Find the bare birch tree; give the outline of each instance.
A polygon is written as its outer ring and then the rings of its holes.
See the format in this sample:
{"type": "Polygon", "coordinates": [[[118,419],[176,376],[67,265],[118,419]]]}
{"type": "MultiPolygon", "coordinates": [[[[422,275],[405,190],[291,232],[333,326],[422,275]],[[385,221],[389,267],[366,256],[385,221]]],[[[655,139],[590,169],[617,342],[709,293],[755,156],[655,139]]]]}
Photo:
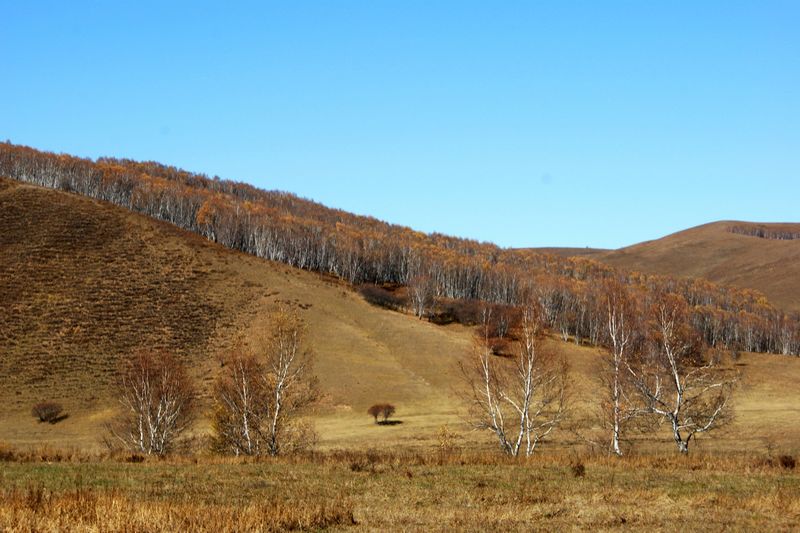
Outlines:
{"type": "Polygon", "coordinates": [[[268,411],[268,396],[263,380],[265,372],[263,365],[251,354],[238,349],[224,364],[224,371],[217,380],[214,391],[216,404],[213,414],[214,447],[219,451],[236,455],[261,455],[264,446],[265,438],[263,432],[263,417],[268,411]]]}
{"type": "Polygon", "coordinates": [[[311,427],[304,424],[300,418],[304,410],[316,401],[318,394],[315,376],[311,376],[312,352],[304,347],[305,324],[295,311],[281,308],[269,314],[269,331],[257,335],[245,353],[235,354],[218,380],[216,388],[216,407],[214,415],[215,448],[235,454],[258,455],[264,454],[275,455],[309,446],[314,443],[315,433],[311,427]]]}
{"type": "Polygon", "coordinates": [[[687,305],[683,299],[671,294],[662,294],[656,298],[650,309],[650,346],[637,361],[628,361],[626,366],[634,384],[643,399],[646,409],[669,424],[678,450],[682,453],[688,453],[690,441],[697,434],[707,432],[719,427],[730,419],[730,400],[735,377],[731,371],[723,368],[715,357],[710,357],[688,324],[687,305]]]}
{"type": "Polygon", "coordinates": [[[538,304],[531,303],[524,307],[521,316],[518,347],[512,361],[494,356],[488,333],[488,325],[484,324],[481,334],[476,340],[473,364],[462,368],[470,386],[471,392],[469,399],[472,423],[476,429],[491,431],[497,438],[501,449],[509,455],[516,456],[523,452],[528,456],[533,454],[538,444],[549,436],[562,420],[566,412],[567,368],[565,361],[556,357],[541,347],[542,321],[538,304]]]}
{"type": "Polygon", "coordinates": [[[166,353],[155,353],[143,351],[134,355],[132,359],[125,364],[120,373],[119,384],[119,400],[123,410],[118,419],[111,423],[108,428],[112,435],[128,449],[145,454],[163,455],[172,450],[177,439],[189,426],[193,420],[195,396],[194,386],[183,365],[172,356],[166,353]]]}
{"type": "Polygon", "coordinates": [[[641,412],[630,398],[630,382],[627,364],[638,344],[637,315],[634,302],[625,286],[615,280],[608,280],[602,288],[603,301],[606,313],[604,342],[607,352],[604,363],[603,379],[607,392],[603,405],[604,418],[611,433],[610,449],[618,456],[624,455],[620,444],[627,425],[641,412]]]}
{"type": "Polygon", "coordinates": [[[419,275],[410,279],[408,283],[409,300],[411,302],[414,314],[420,319],[424,317],[433,301],[435,287],[433,281],[429,276],[423,275],[419,275]]]}

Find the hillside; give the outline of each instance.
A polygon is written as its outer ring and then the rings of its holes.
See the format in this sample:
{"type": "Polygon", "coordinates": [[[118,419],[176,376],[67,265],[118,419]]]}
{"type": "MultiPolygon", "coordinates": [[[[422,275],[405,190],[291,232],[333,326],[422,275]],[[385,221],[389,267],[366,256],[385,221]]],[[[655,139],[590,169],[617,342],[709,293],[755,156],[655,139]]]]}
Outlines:
{"type": "MultiPolygon", "coordinates": [[[[468,353],[471,332],[461,325],[437,326],[407,315],[370,306],[359,295],[337,280],[232,251],[187,232],[109,204],[75,195],[0,179],[0,331],[0,431],[0,441],[22,446],[44,444],[98,448],[104,425],[115,405],[111,387],[118,361],[139,347],[157,347],[174,351],[192,365],[194,375],[203,386],[205,407],[208,403],[208,387],[219,368],[218,358],[238,335],[259,326],[266,311],[277,301],[297,305],[309,326],[309,340],[316,353],[315,369],[325,398],[314,417],[322,448],[429,447],[436,444],[438,430],[446,424],[460,435],[459,439],[491,444],[488,435],[466,431],[459,392],[463,383],[456,363],[468,353]],[[62,401],[71,416],[57,425],[38,424],[30,415],[31,404],[43,399],[62,401]],[[364,412],[375,401],[389,401],[398,405],[399,426],[378,428],[364,412]]],[[[800,379],[800,359],[746,353],[738,364],[744,373],[737,399],[737,425],[714,446],[735,450],[746,444],[762,449],[766,442],[792,450],[800,434],[800,399],[795,385],[800,379]]],[[[598,349],[553,341],[549,344],[568,359],[572,373],[573,419],[584,422],[593,414],[597,400],[598,349]]],[[[559,442],[575,442],[569,431],[558,435],[559,442]]],[[[207,431],[207,418],[201,417],[196,431],[207,431]]],[[[668,439],[658,446],[671,449],[668,439]]]]}
{"type": "MultiPolygon", "coordinates": [[[[549,326],[582,338],[596,338],[590,324],[598,322],[603,288],[609,279],[620,279],[634,291],[672,293],[691,304],[692,320],[698,334],[714,345],[720,342],[727,348],[765,353],[800,354],[800,318],[788,316],[763,299],[759,292],[711,283],[657,276],[632,276],[586,256],[565,258],[563,249],[544,253],[531,250],[504,249],[490,243],[436,234],[426,234],[401,226],[331,208],[286,192],[263,190],[244,183],[214,178],[157,163],[112,158],[84,159],[0,142],[0,173],[28,184],[75,193],[114,204],[195,233],[228,248],[342,280],[352,285],[369,284],[400,286],[415,283],[445,299],[516,306],[534,291],[547,300],[549,326]],[[721,331],[709,316],[721,317],[726,325],[721,331]]],[[[795,235],[782,227],[777,231],[744,229],[756,235],[784,238],[795,235]]]]}
{"type": "Polygon", "coordinates": [[[297,304],[309,325],[309,341],[317,353],[316,368],[325,396],[320,415],[353,413],[368,422],[365,410],[374,401],[395,401],[410,423],[415,412],[424,413],[422,424],[441,424],[437,418],[452,412],[451,385],[456,368],[453,356],[466,348],[469,336],[461,327],[441,328],[400,314],[375,309],[335,280],[229,250],[195,235],[100,201],[0,179],[0,340],[0,401],[5,407],[0,413],[0,441],[95,446],[114,403],[111,392],[118,361],[139,347],[173,350],[190,363],[206,391],[219,365],[218,358],[236,335],[253,327],[276,301],[297,304]],[[30,407],[38,400],[62,401],[71,416],[56,426],[37,424],[30,415],[30,407]]]}
{"type": "Polygon", "coordinates": [[[735,227],[775,229],[777,233],[788,234],[800,232],[800,224],[752,224],[740,222],[721,221],[689,229],[655,240],[616,250],[593,253],[587,256],[618,268],[679,277],[700,277],[718,283],[759,290],[775,305],[793,311],[800,311],[800,240],[769,238],[729,231],[735,227]]]}
{"type": "Polygon", "coordinates": [[[550,254],[559,257],[591,257],[601,253],[609,251],[605,249],[591,248],[587,247],[583,248],[569,247],[539,247],[531,249],[538,253],[550,254]]]}

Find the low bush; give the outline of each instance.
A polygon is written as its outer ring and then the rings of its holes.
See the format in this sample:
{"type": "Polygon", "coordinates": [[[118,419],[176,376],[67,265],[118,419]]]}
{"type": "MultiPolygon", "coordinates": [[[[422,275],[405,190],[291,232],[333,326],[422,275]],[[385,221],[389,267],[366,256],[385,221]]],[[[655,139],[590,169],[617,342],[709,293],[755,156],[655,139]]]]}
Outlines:
{"type": "Polygon", "coordinates": [[[67,417],[63,413],[63,408],[60,403],[52,402],[40,402],[33,406],[32,411],[32,415],[37,418],[38,418],[39,422],[46,422],[51,424],[55,424],[67,417]]]}
{"type": "Polygon", "coordinates": [[[386,403],[384,404],[376,404],[370,407],[367,411],[368,414],[374,417],[376,425],[379,423],[385,424],[388,422],[389,417],[393,415],[396,410],[395,406],[391,404],[386,403]],[[380,422],[378,420],[379,417],[383,417],[383,420],[380,422]]]}
{"type": "Polygon", "coordinates": [[[476,300],[452,300],[439,304],[428,320],[436,324],[445,325],[454,322],[469,326],[477,325],[481,323],[483,314],[484,304],[476,300]]]}
{"type": "Polygon", "coordinates": [[[358,290],[365,300],[371,304],[388,309],[395,310],[400,310],[407,306],[406,299],[380,286],[369,284],[359,286],[358,290]]]}
{"type": "Polygon", "coordinates": [[[782,468],[789,470],[794,470],[796,466],[796,459],[791,455],[782,455],[778,457],[778,462],[782,468]]]}
{"type": "Polygon", "coordinates": [[[578,461],[571,464],[571,469],[573,477],[580,478],[585,477],[586,471],[586,467],[582,461],[578,461]]]}

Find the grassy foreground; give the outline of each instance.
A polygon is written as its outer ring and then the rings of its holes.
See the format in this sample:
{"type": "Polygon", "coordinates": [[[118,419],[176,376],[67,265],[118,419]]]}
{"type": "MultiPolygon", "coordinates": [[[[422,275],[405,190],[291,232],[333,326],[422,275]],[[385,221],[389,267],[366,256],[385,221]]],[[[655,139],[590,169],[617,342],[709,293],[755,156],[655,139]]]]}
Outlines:
{"type": "Polygon", "coordinates": [[[800,473],[775,459],[751,456],[647,456],[619,459],[545,455],[528,460],[513,460],[495,455],[338,453],[259,461],[201,458],[129,462],[124,459],[73,459],[62,462],[47,462],[35,457],[1,463],[0,482],[0,531],[82,531],[266,531],[295,529],[440,530],[501,530],[626,529],[751,530],[776,531],[800,529],[800,473]]]}

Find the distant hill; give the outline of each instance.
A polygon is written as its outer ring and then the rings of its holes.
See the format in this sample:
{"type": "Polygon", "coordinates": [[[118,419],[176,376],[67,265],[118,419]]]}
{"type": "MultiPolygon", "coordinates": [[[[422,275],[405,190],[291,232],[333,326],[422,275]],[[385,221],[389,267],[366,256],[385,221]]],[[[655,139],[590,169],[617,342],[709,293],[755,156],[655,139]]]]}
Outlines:
{"type": "Polygon", "coordinates": [[[592,248],[586,247],[587,248],[567,247],[539,247],[531,249],[534,251],[540,253],[549,254],[562,257],[592,257],[598,254],[609,251],[605,249],[592,248]]]}
{"type": "Polygon", "coordinates": [[[733,221],[722,221],[699,226],[658,239],[611,251],[598,251],[587,256],[618,268],[679,277],[699,277],[718,283],[757,290],[765,294],[772,303],[787,310],[800,311],[800,224],[761,224],[733,221]]]}
{"type": "Polygon", "coordinates": [[[577,257],[594,260],[619,269],[680,278],[702,278],[720,284],[759,291],[767,297],[771,303],[785,310],[800,312],[800,223],[757,223],[738,221],[719,221],[684,230],[664,237],[615,250],[608,250],[588,248],[551,247],[532,248],[534,252],[551,254],[561,257],[577,257]]]}

